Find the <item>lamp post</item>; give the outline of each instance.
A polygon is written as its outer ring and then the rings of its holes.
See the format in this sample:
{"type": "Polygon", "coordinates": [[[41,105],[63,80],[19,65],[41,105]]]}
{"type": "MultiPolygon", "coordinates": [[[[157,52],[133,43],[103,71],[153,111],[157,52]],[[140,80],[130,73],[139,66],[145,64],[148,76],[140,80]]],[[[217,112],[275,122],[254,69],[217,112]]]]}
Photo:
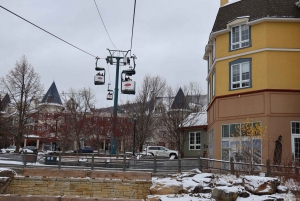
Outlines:
{"type": "Polygon", "coordinates": [[[133,143],[133,156],[135,156],[135,139],[136,125],[136,123],[137,117],[136,112],[133,117],[134,121],[134,130],[133,143]]]}

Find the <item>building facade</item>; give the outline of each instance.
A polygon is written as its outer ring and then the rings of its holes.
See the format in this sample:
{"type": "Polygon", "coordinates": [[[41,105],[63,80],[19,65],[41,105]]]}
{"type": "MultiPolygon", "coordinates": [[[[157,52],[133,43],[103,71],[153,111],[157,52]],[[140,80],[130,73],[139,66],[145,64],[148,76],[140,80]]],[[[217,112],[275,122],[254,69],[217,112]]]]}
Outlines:
{"type": "Polygon", "coordinates": [[[266,129],[265,135],[258,145],[261,157],[259,162],[265,163],[266,158],[273,162],[275,143],[281,135],[282,152],[281,153],[282,163],[287,163],[293,160],[300,160],[300,75],[299,71],[300,65],[300,9],[296,4],[296,0],[240,0],[236,1],[220,0],[221,4],[205,51],[204,59],[208,61],[208,73],[207,77],[208,87],[208,115],[209,157],[217,159],[229,160],[229,156],[233,156],[232,147],[234,143],[232,135],[248,118],[253,124],[257,123],[266,129]]]}

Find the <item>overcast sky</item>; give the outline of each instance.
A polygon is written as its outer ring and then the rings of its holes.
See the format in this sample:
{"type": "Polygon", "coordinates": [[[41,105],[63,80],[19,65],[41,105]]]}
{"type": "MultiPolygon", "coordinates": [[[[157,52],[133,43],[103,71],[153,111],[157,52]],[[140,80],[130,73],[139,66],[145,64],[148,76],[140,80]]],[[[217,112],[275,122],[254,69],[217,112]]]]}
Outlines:
{"type": "MultiPolygon", "coordinates": [[[[204,51],[220,4],[220,0],[137,0],[132,52],[137,56],[136,74],[131,78],[140,86],[145,75],[158,75],[166,79],[168,84],[172,86],[183,86],[192,81],[200,82],[204,94],[207,90],[206,78],[207,72],[207,63],[203,59],[204,51]]],[[[106,85],[95,86],[93,78],[96,73],[95,68],[95,59],[91,56],[80,51],[44,32],[1,8],[0,9],[0,77],[4,77],[20,58],[25,55],[30,63],[41,76],[41,82],[44,86],[45,94],[54,80],[59,92],[68,91],[71,87],[78,89],[90,86],[96,95],[97,101],[96,107],[102,107],[113,106],[113,101],[106,101],[107,89],[107,83],[111,82],[111,88],[115,88],[115,66],[110,65],[108,70],[105,60],[99,60],[98,65],[106,68],[106,85]]],[[[101,58],[106,58],[109,54],[106,48],[115,49],[108,37],[100,18],[93,0],[53,0],[49,1],[43,0],[0,0],[0,5],[74,45],[88,52],[101,58]]],[[[99,9],[111,38],[117,48],[121,50],[129,50],[131,34],[134,0],[96,0],[99,9]]],[[[130,100],[135,96],[120,94],[118,102],[130,100]]],[[[119,71],[129,68],[122,66],[119,71]]]]}

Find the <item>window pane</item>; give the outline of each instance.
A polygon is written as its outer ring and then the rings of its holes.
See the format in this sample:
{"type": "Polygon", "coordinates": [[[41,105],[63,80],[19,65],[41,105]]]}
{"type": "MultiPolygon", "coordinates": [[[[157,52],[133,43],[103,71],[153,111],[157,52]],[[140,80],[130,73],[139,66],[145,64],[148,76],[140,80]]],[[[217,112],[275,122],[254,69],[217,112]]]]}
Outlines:
{"type": "Polygon", "coordinates": [[[225,148],[229,148],[229,141],[222,141],[222,149],[225,148]]]}
{"type": "Polygon", "coordinates": [[[240,127],[240,124],[231,124],[230,127],[230,137],[234,137],[238,136],[238,131],[240,127]]]}
{"type": "Polygon", "coordinates": [[[241,28],[241,33],[242,41],[248,40],[249,38],[249,27],[246,25],[242,25],[241,28]]]}
{"type": "Polygon", "coordinates": [[[196,133],[196,144],[200,144],[201,142],[200,133],[196,133]]]}
{"type": "Polygon", "coordinates": [[[250,82],[243,82],[242,85],[242,87],[249,87],[250,86],[250,82]]]}
{"type": "Polygon", "coordinates": [[[232,42],[234,43],[239,42],[239,26],[237,27],[233,27],[232,32],[232,42]]]}
{"type": "Polygon", "coordinates": [[[249,62],[245,62],[247,63],[242,63],[242,80],[248,80],[250,77],[249,62]]]}
{"type": "Polygon", "coordinates": [[[222,137],[229,137],[229,125],[222,125],[222,137]]]}
{"type": "Polygon", "coordinates": [[[300,134],[300,122],[292,122],[292,134],[300,134]]]}
{"type": "Polygon", "coordinates": [[[240,81],[240,67],[237,63],[237,65],[232,65],[232,81],[235,82],[240,81]]]}
{"type": "Polygon", "coordinates": [[[194,133],[190,133],[190,144],[194,144],[194,133]]]}
{"type": "Polygon", "coordinates": [[[238,88],[240,88],[240,84],[239,83],[237,84],[233,84],[232,87],[233,89],[238,88]]]}
{"type": "Polygon", "coordinates": [[[195,147],[194,146],[190,146],[190,149],[195,149],[195,147]]]}

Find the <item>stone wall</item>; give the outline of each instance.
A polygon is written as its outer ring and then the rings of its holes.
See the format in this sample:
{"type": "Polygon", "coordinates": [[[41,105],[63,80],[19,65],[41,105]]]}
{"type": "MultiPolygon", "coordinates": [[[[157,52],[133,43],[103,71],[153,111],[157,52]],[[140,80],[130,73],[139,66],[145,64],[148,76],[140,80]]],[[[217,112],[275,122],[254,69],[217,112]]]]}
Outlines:
{"type": "Polygon", "coordinates": [[[152,184],[152,181],[138,180],[131,180],[96,178],[57,178],[53,177],[33,176],[28,177],[24,176],[15,176],[5,193],[11,194],[32,195],[51,195],[55,196],[62,195],[81,196],[90,197],[113,198],[141,199],[145,199],[151,192],[149,190],[152,184]]]}

